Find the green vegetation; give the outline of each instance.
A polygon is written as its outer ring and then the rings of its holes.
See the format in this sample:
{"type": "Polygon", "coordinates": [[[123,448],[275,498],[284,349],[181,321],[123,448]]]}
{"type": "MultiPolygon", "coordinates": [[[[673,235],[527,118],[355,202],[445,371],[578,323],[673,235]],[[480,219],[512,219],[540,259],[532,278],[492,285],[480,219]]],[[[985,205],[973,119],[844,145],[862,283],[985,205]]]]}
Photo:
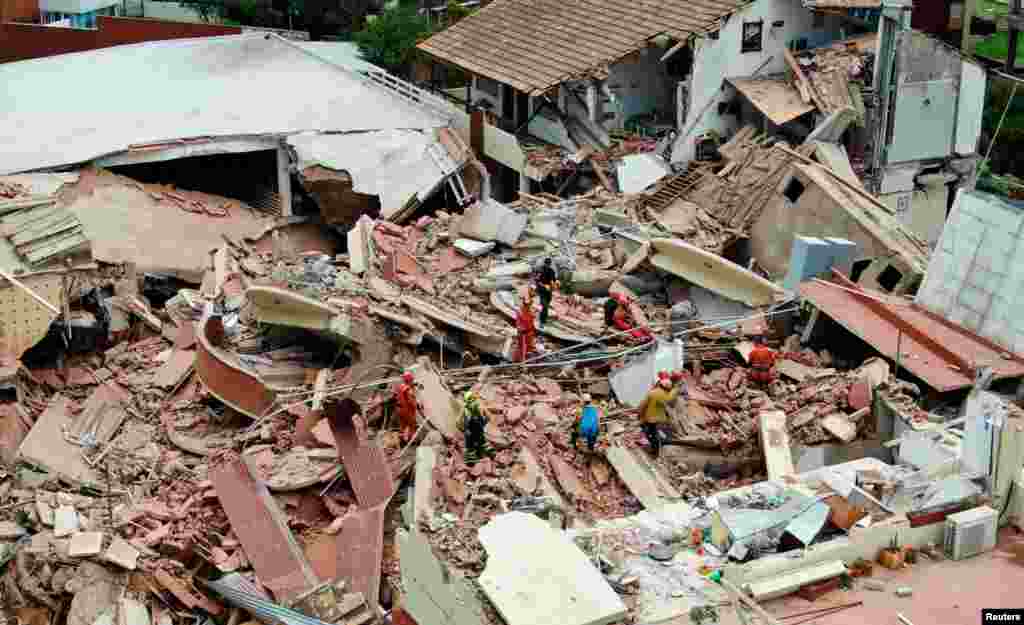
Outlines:
{"type": "Polygon", "coordinates": [[[417,54],[416,45],[434,32],[428,18],[418,14],[415,6],[400,5],[387,9],[374,20],[368,21],[364,29],[353,34],[353,38],[366,61],[384,68],[394,73],[404,74],[417,54]]]}
{"type": "MultiPolygon", "coordinates": [[[[1008,53],[1008,32],[999,32],[991,36],[979,41],[976,45],[975,50],[976,54],[986,57],[998,60],[1005,60],[1008,53]]],[[[1015,65],[1018,67],[1024,65],[1024,46],[1018,44],[1018,48],[1015,65]]]]}

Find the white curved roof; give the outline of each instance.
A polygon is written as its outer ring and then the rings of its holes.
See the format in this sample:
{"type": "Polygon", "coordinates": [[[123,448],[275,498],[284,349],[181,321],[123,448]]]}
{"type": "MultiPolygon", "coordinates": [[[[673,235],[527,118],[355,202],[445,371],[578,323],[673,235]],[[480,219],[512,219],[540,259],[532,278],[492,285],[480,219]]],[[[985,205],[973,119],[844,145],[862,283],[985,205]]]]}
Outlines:
{"type": "Polygon", "coordinates": [[[286,135],[304,131],[339,132],[391,129],[421,129],[445,126],[448,122],[440,115],[373,83],[356,72],[366,65],[340,66],[337,55],[319,53],[326,43],[307,49],[273,35],[250,33],[240,35],[155,42],[107,48],[0,65],[0,152],[0,175],[70,165],[125,151],[130,147],[196,137],[232,137],[258,135],[286,135]]]}

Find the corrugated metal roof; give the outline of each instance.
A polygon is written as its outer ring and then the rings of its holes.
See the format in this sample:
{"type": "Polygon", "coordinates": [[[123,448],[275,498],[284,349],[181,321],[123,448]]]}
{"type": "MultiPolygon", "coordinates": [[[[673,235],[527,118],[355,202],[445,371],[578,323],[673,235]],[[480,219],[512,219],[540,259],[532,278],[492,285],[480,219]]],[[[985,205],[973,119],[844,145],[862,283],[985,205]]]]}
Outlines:
{"type": "Polygon", "coordinates": [[[681,41],[693,33],[709,30],[720,18],[746,3],[742,0],[692,0],[688,2],[659,2],[655,0],[497,0],[423,42],[418,47],[434,57],[511,86],[522,92],[537,95],[566,80],[588,77],[603,77],[609,65],[646,46],[651,38],[663,33],[681,41]]]}
{"type": "Polygon", "coordinates": [[[800,294],[827,315],[886,357],[895,360],[898,349],[901,355],[900,365],[934,389],[945,392],[972,387],[975,375],[962,369],[951,359],[955,357],[979,367],[987,365],[992,367],[998,379],[1024,376],[1024,358],[1012,354],[961,326],[931,313],[915,304],[903,303],[899,299],[890,304],[886,294],[860,290],[818,280],[801,283],[799,287],[800,294]]]}

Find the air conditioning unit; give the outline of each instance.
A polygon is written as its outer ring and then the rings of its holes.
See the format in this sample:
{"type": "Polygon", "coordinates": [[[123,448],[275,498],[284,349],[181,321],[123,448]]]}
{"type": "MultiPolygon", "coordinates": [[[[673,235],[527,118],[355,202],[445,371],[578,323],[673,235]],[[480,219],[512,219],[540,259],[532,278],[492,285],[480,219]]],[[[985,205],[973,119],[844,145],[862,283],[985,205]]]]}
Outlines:
{"type": "Polygon", "coordinates": [[[946,518],[944,545],[946,555],[953,560],[962,560],[994,549],[996,540],[998,515],[997,511],[987,506],[982,506],[951,515],[946,518]]]}

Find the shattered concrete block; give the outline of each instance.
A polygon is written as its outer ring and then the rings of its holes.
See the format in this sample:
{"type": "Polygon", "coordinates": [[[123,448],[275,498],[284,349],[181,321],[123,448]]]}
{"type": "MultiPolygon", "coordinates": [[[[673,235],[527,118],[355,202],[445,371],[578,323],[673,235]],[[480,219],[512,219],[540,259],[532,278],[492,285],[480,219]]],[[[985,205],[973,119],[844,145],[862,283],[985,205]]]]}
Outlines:
{"type": "Polygon", "coordinates": [[[80,524],[78,514],[73,506],[59,506],[55,512],[54,521],[54,533],[57,538],[66,537],[71,535],[79,529],[80,524]]]}
{"type": "Polygon", "coordinates": [[[102,532],[79,532],[71,536],[69,547],[69,555],[72,557],[88,557],[97,555],[101,552],[103,543],[104,535],[102,532]]]}
{"type": "Polygon", "coordinates": [[[485,242],[462,238],[456,240],[453,244],[456,250],[468,257],[475,258],[488,253],[496,247],[496,243],[492,241],[485,242]]]}
{"type": "Polygon", "coordinates": [[[37,514],[41,523],[49,527],[53,527],[55,520],[55,512],[52,506],[45,502],[41,501],[37,501],[35,505],[37,514]]]}
{"type": "Polygon", "coordinates": [[[127,570],[135,570],[137,566],[137,562],[139,555],[139,551],[133,546],[126,541],[119,537],[114,537],[109,547],[102,557],[106,561],[121,567],[127,570]]]}
{"type": "Polygon", "coordinates": [[[627,610],[625,605],[585,554],[570,540],[536,516],[518,511],[496,516],[479,530],[479,539],[488,553],[487,566],[477,581],[508,625],[606,625],[625,617],[627,610]]]}
{"type": "Polygon", "coordinates": [[[844,414],[834,413],[821,419],[819,423],[822,428],[843,442],[847,443],[855,439],[857,435],[857,428],[855,424],[849,422],[844,414]]]}

